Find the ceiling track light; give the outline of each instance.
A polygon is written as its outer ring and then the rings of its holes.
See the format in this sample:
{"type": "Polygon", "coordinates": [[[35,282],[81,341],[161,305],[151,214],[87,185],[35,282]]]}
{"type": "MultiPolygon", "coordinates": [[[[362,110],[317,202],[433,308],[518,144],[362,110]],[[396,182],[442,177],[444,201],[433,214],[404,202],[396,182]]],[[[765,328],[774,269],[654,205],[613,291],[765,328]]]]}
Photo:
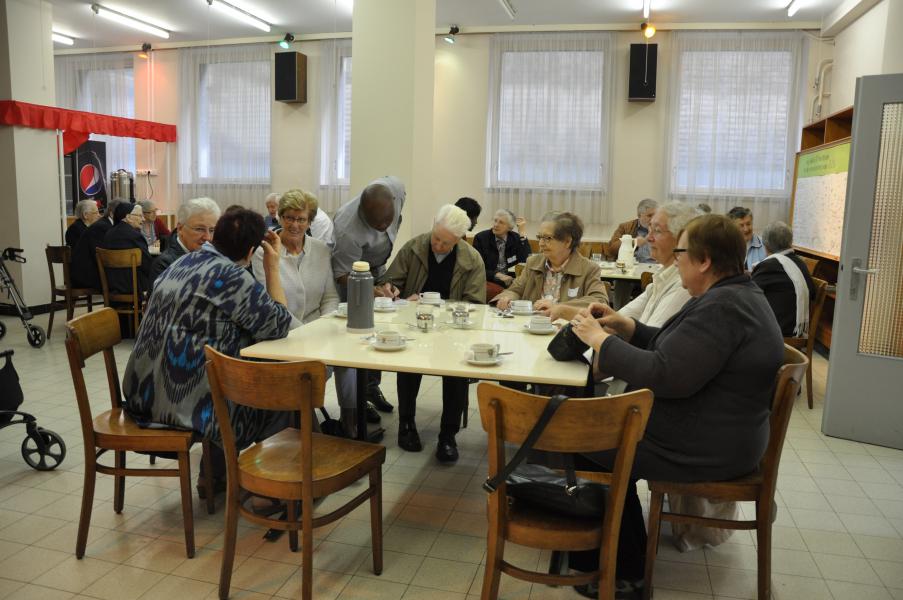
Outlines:
{"type": "Polygon", "coordinates": [[[286,33],[283,39],[277,43],[281,48],[285,49],[289,49],[291,44],[295,38],[292,33],[286,33]]]}
{"type": "Polygon", "coordinates": [[[52,30],[52,41],[58,43],[70,46],[74,45],[74,39],[68,36],[62,34],[52,30]]]}
{"type": "Polygon", "coordinates": [[[511,2],[511,0],[499,0],[499,2],[511,20],[515,19],[517,11],[511,2]]]}
{"type": "Polygon", "coordinates": [[[655,26],[649,23],[645,22],[641,24],[641,30],[645,38],[648,39],[652,38],[655,34],[656,30],[655,26]]]}
{"type": "Polygon", "coordinates": [[[223,0],[207,0],[208,5],[217,7],[220,11],[230,15],[234,18],[259,29],[265,32],[271,32],[271,25],[265,21],[254,15],[223,0]]]}
{"type": "Polygon", "coordinates": [[[166,39],[170,38],[170,33],[166,30],[121,12],[104,7],[98,4],[92,4],[91,8],[94,13],[111,21],[166,39]]]}
{"type": "Polygon", "coordinates": [[[141,47],[141,52],[139,52],[138,57],[144,59],[148,59],[152,46],[149,42],[144,42],[141,47]]]}
{"type": "Polygon", "coordinates": [[[787,17],[793,17],[799,9],[800,0],[792,0],[787,6],[787,17]]]}
{"type": "Polygon", "coordinates": [[[643,0],[643,18],[645,19],[649,19],[651,8],[651,0],[643,0]]]}
{"type": "Polygon", "coordinates": [[[445,42],[451,44],[455,44],[456,41],[455,36],[459,33],[460,29],[457,25],[452,25],[449,30],[449,33],[444,36],[443,38],[445,42]]]}

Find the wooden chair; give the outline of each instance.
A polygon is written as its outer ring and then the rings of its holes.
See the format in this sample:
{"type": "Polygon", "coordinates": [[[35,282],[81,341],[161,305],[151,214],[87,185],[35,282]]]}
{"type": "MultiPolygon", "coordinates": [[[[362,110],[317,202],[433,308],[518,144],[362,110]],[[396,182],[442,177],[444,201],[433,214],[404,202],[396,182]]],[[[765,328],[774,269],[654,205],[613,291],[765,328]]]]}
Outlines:
{"type": "Polygon", "coordinates": [[[222,435],[227,467],[227,495],[225,541],[219,586],[219,598],[228,598],[235,551],[238,515],[264,527],[289,531],[291,548],[296,551],[299,529],[302,537],[302,599],[312,599],[313,529],[340,519],[369,498],[374,573],[378,575],[382,572],[382,553],[381,470],[386,451],[384,446],[313,433],[314,408],[323,407],[326,373],[325,365],[318,362],[265,363],[244,361],[226,356],[207,346],[207,368],[216,416],[222,435]],[[238,453],[225,397],[232,403],[263,410],[300,411],[301,429],[289,428],[238,453]],[[369,476],[369,487],[329,514],[313,516],[314,500],[344,489],[364,476],[369,476]],[[278,520],[257,514],[244,505],[253,496],[286,501],[287,520],[278,520]],[[301,515],[297,514],[297,501],[301,501],[301,515]]]}
{"type": "Polygon", "coordinates": [[[534,238],[530,238],[528,241],[531,249],[531,254],[535,254],[539,252],[539,244],[538,240],[534,238]]]}
{"type": "Polygon", "coordinates": [[[806,372],[806,387],[808,406],[811,410],[814,406],[812,379],[812,361],[815,343],[827,292],[828,283],[824,280],[813,277],[813,281],[816,287],[816,295],[814,300],[810,303],[809,318],[809,330],[807,336],[797,337],[784,337],[784,343],[804,352],[809,362],[806,372]]]}
{"type": "MultiPolygon", "coordinates": [[[[606,498],[605,514],[602,519],[571,518],[516,504],[509,506],[505,483],[501,484],[488,500],[488,548],[481,600],[495,600],[498,596],[501,572],[534,583],[568,586],[599,582],[601,598],[614,599],[615,573],[618,539],[627,488],[637,443],[642,437],[652,405],[652,393],[647,389],[623,395],[568,401],[560,407],[535,445],[534,449],[564,453],[578,453],[618,449],[613,473],[577,471],[578,476],[608,484],[610,488],[606,498]],[[601,548],[599,570],[575,575],[557,575],[524,570],[503,560],[506,541],[539,549],[576,551],[601,548]]],[[[505,465],[505,443],[522,444],[548,402],[547,398],[482,382],[477,388],[482,424],[488,435],[489,451],[489,478],[494,477],[505,465]]]]}
{"type": "Polygon", "coordinates": [[[62,297],[67,313],[66,321],[73,319],[75,307],[86,306],[89,313],[93,310],[93,295],[101,293],[96,290],[88,288],[73,288],[71,284],[71,248],[67,246],[54,246],[46,245],[45,252],[51,284],[51,303],[47,333],[48,340],[51,337],[55,312],[58,307],[57,299],[62,297]],[[62,265],[63,285],[58,287],[56,280],[55,264],[62,265]]]}
{"type": "Polygon", "coordinates": [[[134,335],[137,335],[140,320],[143,309],[142,296],[138,284],[138,269],[142,260],[141,250],[137,248],[112,250],[108,249],[96,248],[96,258],[105,306],[112,308],[118,313],[130,315],[134,335]],[[131,268],[132,294],[118,294],[110,293],[106,270],[115,268],[131,268]]]}
{"type": "Polygon", "coordinates": [[[601,255],[604,261],[608,252],[608,242],[592,241],[583,241],[578,248],[579,253],[586,258],[591,258],[592,254],[597,254],[601,255]]]}
{"type": "Polygon", "coordinates": [[[811,257],[804,256],[797,254],[797,256],[804,264],[807,268],[811,277],[814,275],[819,263],[819,260],[811,257]]]}
{"type": "Polygon", "coordinates": [[[808,361],[802,353],[785,345],[784,364],[778,371],[770,416],[770,435],[767,447],[758,469],[755,473],[730,481],[690,483],[679,483],[655,481],[647,482],[651,493],[644,594],[644,600],[651,598],[654,566],[659,540],[661,520],[729,529],[756,530],[758,562],[758,600],[768,600],[770,592],[772,523],[774,516],[774,497],[781,454],[792,408],[808,361]],[[737,521],[663,512],[663,495],[668,493],[707,498],[717,501],[756,501],[756,520],[737,521]]]}
{"type": "Polygon", "coordinates": [[[641,290],[645,291],[646,287],[652,282],[653,278],[653,273],[649,271],[644,271],[641,275],[640,284],[641,290]]]}
{"type": "MultiPolygon", "coordinates": [[[[117,514],[123,510],[126,476],[147,477],[176,477],[180,479],[186,550],[187,556],[191,559],[195,553],[189,453],[192,443],[192,431],[141,428],[123,411],[120,383],[113,351],[113,347],[121,341],[119,322],[116,312],[108,307],[68,321],[66,346],[81,423],[85,454],[84,481],[81,512],[76,543],[76,557],[80,559],[84,556],[92,510],[96,476],[97,472],[114,476],[114,509],[117,514]],[[92,417],[83,369],[86,359],[103,352],[112,408],[92,417]],[[179,465],[177,469],[126,468],[126,451],[150,453],[155,452],[176,453],[179,465]],[[97,463],[100,456],[108,451],[115,452],[115,466],[110,467],[97,463]]],[[[213,513],[213,487],[208,442],[204,441],[204,471],[208,513],[213,513]]]]}

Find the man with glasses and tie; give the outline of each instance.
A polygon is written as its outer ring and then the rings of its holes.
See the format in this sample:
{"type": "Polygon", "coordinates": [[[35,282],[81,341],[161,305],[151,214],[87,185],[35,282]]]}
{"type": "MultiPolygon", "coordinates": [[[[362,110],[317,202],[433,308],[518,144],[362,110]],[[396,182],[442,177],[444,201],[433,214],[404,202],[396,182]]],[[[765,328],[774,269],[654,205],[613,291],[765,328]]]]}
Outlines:
{"type": "Polygon", "coordinates": [[[153,262],[151,270],[151,287],[156,278],[170,265],[183,255],[198,250],[204,243],[212,240],[215,227],[221,212],[218,204],[210,198],[203,197],[192,199],[182,204],[179,208],[177,214],[177,230],[165,251],[160,254],[153,262]]]}

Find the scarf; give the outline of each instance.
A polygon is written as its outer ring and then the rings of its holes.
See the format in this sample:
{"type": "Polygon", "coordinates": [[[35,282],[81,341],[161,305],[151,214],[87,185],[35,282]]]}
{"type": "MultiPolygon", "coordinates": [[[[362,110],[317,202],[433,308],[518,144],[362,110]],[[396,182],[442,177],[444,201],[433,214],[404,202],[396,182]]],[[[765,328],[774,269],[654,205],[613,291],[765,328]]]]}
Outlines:
{"type": "Polygon", "coordinates": [[[789,249],[767,256],[765,260],[774,259],[778,261],[793,284],[796,298],[796,323],[794,331],[794,337],[803,337],[807,335],[809,324],[809,293],[805,278],[802,272],[795,262],[786,255],[793,251],[789,249]]]}

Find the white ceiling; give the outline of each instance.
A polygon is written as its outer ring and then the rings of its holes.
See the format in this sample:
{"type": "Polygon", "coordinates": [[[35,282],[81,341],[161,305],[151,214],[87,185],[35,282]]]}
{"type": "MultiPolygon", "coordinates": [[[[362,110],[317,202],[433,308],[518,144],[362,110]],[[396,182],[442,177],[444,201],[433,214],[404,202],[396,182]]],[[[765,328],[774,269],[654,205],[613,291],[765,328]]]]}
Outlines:
{"type": "MultiPolygon", "coordinates": [[[[206,0],[96,0],[99,4],[140,17],[171,32],[170,40],[165,40],[95,17],[87,0],[51,0],[53,5],[53,22],[56,30],[76,37],[75,49],[84,49],[139,45],[146,40],[152,43],[201,41],[211,39],[252,38],[267,34],[209,8],[206,0]]],[[[468,27],[595,24],[639,24],[642,20],[642,0],[510,0],[518,12],[514,21],[510,20],[497,0],[437,0],[437,29],[457,23],[464,31],[468,27]]],[[[659,23],[804,23],[820,22],[842,0],[799,0],[801,7],[792,19],[786,15],[787,0],[652,0],[652,21],[659,23]]],[[[351,31],[351,0],[231,0],[233,4],[243,7],[273,24],[272,35],[281,37],[286,31],[301,35],[351,31]]],[[[57,51],[69,48],[56,44],[57,51]]]]}

